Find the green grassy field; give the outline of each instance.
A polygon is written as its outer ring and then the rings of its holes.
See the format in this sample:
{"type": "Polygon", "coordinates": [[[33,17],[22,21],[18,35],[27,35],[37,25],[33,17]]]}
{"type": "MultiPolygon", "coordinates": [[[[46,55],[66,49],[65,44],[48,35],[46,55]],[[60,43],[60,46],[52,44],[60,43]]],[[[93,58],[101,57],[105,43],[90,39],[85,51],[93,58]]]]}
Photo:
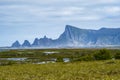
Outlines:
{"type": "Polygon", "coordinates": [[[21,64],[5,66],[0,66],[0,80],[119,80],[120,78],[120,61],[118,60],[113,61],[109,60],[105,61],[99,61],[81,62],[65,63],[54,63],[38,65],[39,64],[25,64],[19,65],[21,64]]]}
{"type": "Polygon", "coordinates": [[[11,50],[0,52],[0,80],[120,80],[120,50],[114,49],[73,49],[43,49],[39,50],[11,50]],[[54,63],[38,64],[33,64],[36,62],[44,61],[48,61],[52,58],[56,58],[58,60],[54,63]],[[1,60],[4,58],[23,58],[26,57],[27,59],[23,61],[1,60]],[[66,63],[61,60],[64,58],[69,58],[70,60],[70,61],[66,63]],[[47,54],[47,55],[43,52],[57,52],[53,54],[47,54]]]}

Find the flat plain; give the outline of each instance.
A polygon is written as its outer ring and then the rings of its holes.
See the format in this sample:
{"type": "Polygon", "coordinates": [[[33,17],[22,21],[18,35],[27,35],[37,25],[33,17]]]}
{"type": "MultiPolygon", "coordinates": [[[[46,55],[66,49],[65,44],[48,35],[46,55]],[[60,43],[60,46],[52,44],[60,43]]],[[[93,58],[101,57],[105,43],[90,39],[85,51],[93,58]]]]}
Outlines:
{"type": "Polygon", "coordinates": [[[120,63],[119,56],[120,50],[113,49],[107,50],[109,49],[44,49],[42,50],[12,50],[0,52],[0,58],[1,56],[0,65],[0,80],[119,80],[120,78],[120,63]],[[24,60],[1,60],[4,58],[27,58],[24,60]],[[57,60],[54,60],[54,63],[51,62],[42,64],[36,64],[43,61],[45,62],[50,61],[54,58],[55,59],[57,60]],[[69,58],[69,60],[68,62],[64,62],[63,58],[69,58]],[[101,52],[102,54],[100,58],[96,56],[96,54],[100,54],[101,52]],[[107,56],[103,54],[107,54],[108,57],[106,58],[101,58],[107,56]],[[109,52],[109,56],[108,54],[109,52]],[[46,54],[47,53],[49,54],[46,54]]]}

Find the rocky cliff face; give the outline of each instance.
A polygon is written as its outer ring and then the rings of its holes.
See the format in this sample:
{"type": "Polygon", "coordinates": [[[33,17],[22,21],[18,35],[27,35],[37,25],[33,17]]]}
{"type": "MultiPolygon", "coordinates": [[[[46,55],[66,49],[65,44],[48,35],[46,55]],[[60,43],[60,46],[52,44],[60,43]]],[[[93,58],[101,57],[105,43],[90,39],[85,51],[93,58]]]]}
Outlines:
{"type": "Polygon", "coordinates": [[[53,40],[49,38],[48,39],[45,35],[44,37],[39,39],[37,38],[35,39],[32,45],[32,46],[37,47],[49,47],[53,44],[54,44],[53,40]]]}
{"type": "MultiPolygon", "coordinates": [[[[58,39],[53,40],[44,36],[44,38],[39,38],[41,39],[36,38],[31,46],[30,43],[27,41],[26,40],[22,46],[33,47],[72,47],[76,46],[74,47],[84,46],[88,46],[92,45],[93,46],[97,46],[102,45],[100,46],[109,45],[120,45],[120,28],[102,28],[98,30],[82,29],[80,29],[70,25],[66,25],[65,31],[62,33],[58,39]]],[[[12,45],[15,47],[15,46],[18,47],[20,46],[18,42],[16,42],[12,45]]]]}
{"type": "Polygon", "coordinates": [[[69,25],[67,25],[64,32],[59,38],[58,40],[63,41],[61,42],[66,42],[64,43],[68,45],[66,46],[72,46],[77,45],[75,46],[79,45],[83,45],[87,44],[90,40],[90,36],[88,36],[92,34],[91,33],[90,34],[91,30],[80,29],[69,25]]]}

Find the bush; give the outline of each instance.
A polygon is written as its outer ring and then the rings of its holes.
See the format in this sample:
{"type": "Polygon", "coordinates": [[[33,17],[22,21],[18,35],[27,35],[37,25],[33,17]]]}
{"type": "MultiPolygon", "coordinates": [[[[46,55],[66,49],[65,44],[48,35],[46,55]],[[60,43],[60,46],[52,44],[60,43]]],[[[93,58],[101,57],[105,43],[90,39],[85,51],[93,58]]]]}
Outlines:
{"type": "Polygon", "coordinates": [[[4,61],[4,60],[0,62],[0,66],[12,65],[16,63],[13,61],[4,61]]]}
{"type": "Polygon", "coordinates": [[[56,62],[64,62],[63,58],[59,57],[60,58],[57,58],[56,62]]]}
{"type": "Polygon", "coordinates": [[[114,57],[116,58],[114,59],[120,59],[120,53],[116,53],[114,57]]]}
{"type": "Polygon", "coordinates": [[[85,55],[72,60],[73,61],[93,61],[94,59],[93,55],[89,54],[90,55],[87,54],[85,55]]]}
{"type": "Polygon", "coordinates": [[[102,49],[100,50],[94,54],[95,61],[96,60],[105,60],[112,59],[112,56],[109,50],[105,49],[102,49]]]}
{"type": "Polygon", "coordinates": [[[81,61],[93,61],[94,59],[95,58],[91,55],[87,55],[82,57],[81,56],[81,61]]]}

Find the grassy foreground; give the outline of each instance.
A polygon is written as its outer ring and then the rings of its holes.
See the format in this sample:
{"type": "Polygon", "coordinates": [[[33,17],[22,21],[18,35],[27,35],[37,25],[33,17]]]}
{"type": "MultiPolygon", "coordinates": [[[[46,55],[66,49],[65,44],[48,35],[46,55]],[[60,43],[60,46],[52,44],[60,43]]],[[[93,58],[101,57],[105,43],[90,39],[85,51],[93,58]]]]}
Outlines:
{"type": "Polygon", "coordinates": [[[120,61],[118,60],[110,61],[112,60],[107,60],[105,61],[97,61],[81,62],[65,63],[52,63],[39,65],[37,64],[17,64],[5,66],[0,66],[0,80],[119,80],[120,78],[120,61]]]}

